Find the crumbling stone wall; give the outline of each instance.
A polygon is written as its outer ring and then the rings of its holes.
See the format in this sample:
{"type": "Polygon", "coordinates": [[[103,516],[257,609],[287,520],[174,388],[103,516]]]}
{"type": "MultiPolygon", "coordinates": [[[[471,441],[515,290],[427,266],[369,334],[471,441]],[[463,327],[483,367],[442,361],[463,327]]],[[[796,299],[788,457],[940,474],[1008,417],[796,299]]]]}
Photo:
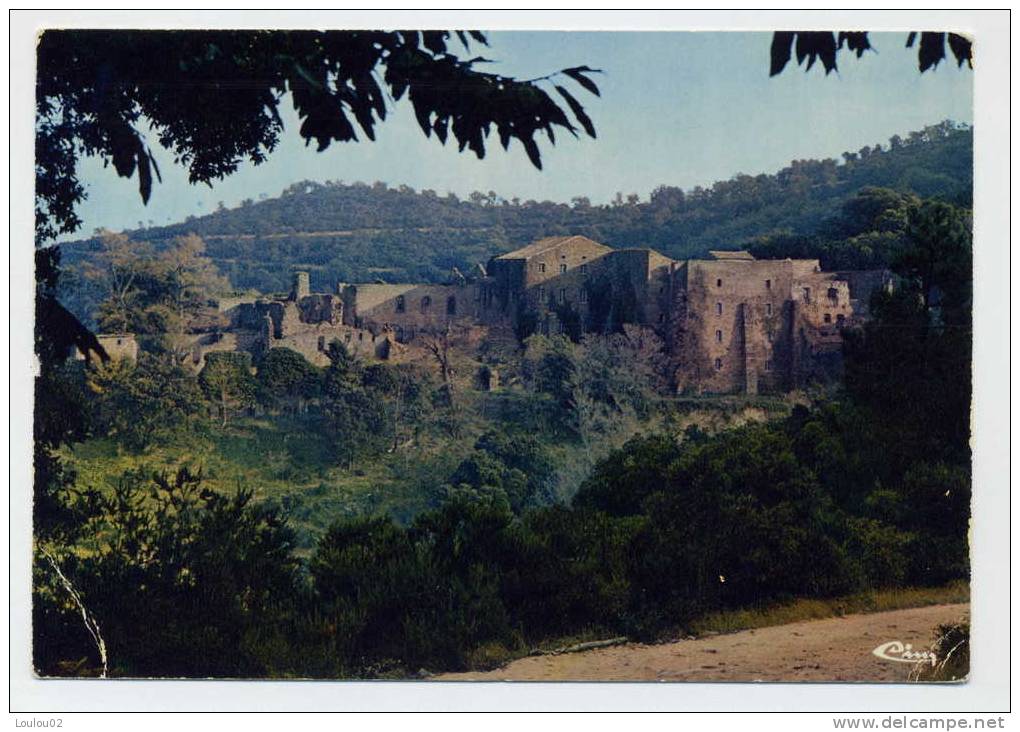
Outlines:
{"type": "Polygon", "coordinates": [[[245,351],[257,359],[271,348],[284,347],[298,352],[316,366],[329,365],[328,352],[329,344],[336,339],[342,342],[354,356],[370,359],[384,359],[399,358],[402,350],[394,345],[395,337],[391,330],[382,327],[375,332],[344,323],[344,303],[342,295],[314,293],[295,299],[295,293],[300,292],[305,284],[297,280],[289,299],[259,300],[238,303],[227,312],[231,324],[227,333],[196,337],[193,343],[189,366],[199,371],[207,353],[220,350],[245,351]]]}
{"type": "Polygon", "coordinates": [[[346,325],[365,329],[376,334],[391,332],[399,343],[409,343],[421,334],[438,333],[448,326],[471,327],[481,319],[481,289],[478,283],[466,283],[449,285],[412,285],[373,284],[343,285],[342,290],[344,321],[346,325]]]}
{"type": "Polygon", "coordinates": [[[862,299],[869,298],[872,287],[887,286],[891,279],[880,274],[822,272],[817,260],[757,260],[725,256],[715,260],[692,260],[682,269],[674,268],[674,290],[684,289],[683,297],[674,296],[670,341],[675,352],[678,387],[714,393],[787,391],[811,381],[838,378],[841,366],[842,329],[860,324],[865,317],[858,308],[862,299]]]}
{"type": "Polygon", "coordinates": [[[355,356],[376,359],[415,357],[420,338],[449,330],[509,329],[523,313],[535,318],[540,331],[551,334],[578,323],[587,331],[636,326],[652,330],[660,339],[677,391],[697,393],[767,393],[787,391],[817,378],[830,378],[839,371],[843,328],[858,325],[867,315],[867,302],[875,289],[892,285],[887,272],[822,272],[817,260],[756,260],[745,252],[713,252],[710,259],[678,262],[649,249],[613,250],[583,236],[548,238],[493,259],[470,280],[454,271],[450,284],[338,284],[336,294],[308,293],[308,279],[297,273],[289,297],[242,302],[230,310],[230,335],[196,344],[198,364],[209,350],[239,349],[257,356],[273,347],[290,347],[318,365],[326,365],[329,342],[339,338],[355,356]]]}

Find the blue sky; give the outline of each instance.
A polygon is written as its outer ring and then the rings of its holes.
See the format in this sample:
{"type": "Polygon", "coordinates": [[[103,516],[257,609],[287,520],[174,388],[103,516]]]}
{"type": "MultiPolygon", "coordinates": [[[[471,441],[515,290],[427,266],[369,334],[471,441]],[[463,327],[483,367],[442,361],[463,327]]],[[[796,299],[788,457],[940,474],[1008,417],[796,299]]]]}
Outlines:
{"type": "Polygon", "coordinates": [[[779,77],[768,78],[770,33],[644,32],[498,32],[489,35],[491,47],[479,52],[496,61],[491,70],[525,79],[563,68],[585,64],[605,70],[597,79],[602,98],[576,90],[598,130],[598,140],[557,135],[556,148],[542,143],[544,171],[535,171],[516,142],[505,153],[493,135],[485,161],[423,136],[405,100],[396,104],[391,117],[377,130],[377,141],[333,145],[323,154],[303,145],[289,100],[284,101],[285,134],[269,161],[259,166],[246,165],[213,188],[189,185],[185,173],[149,134],[163,175],[147,207],[140,202],[136,180],[123,180],[96,160],[83,160],[79,168],[90,198],[78,209],[84,223],[78,237],[97,228],[134,228],[139,222],[165,224],[213,211],[221,200],[230,207],[245,199],[273,196],[299,179],[378,182],[466,195],[475,190],[493,190],[508,198],[566,201],[584,195],[596,203],[607,202],[618,192],[639,194],[644,199],[660,183],[688,188],[745,173],[774,172],[793,159],[833,157],[945,119],[972,123],[973,72],[950,62],[922,75],[917,71],[915,50],[904,49],[905,33],[870,34],[876,52],[859,59],[842,52],[839,72],[826,77],[819,62],[808,74],[791,63],[779,77]]]}

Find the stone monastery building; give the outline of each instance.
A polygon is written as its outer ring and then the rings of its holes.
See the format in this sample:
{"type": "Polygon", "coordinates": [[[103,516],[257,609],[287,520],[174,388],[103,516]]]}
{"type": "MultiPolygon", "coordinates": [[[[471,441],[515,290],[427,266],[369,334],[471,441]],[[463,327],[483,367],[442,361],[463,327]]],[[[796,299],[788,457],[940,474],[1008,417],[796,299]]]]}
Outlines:
{"type": "Polygon", "coordinates": [[[653,329],[665,345],[678,393],[738,393],[781,392],[839,373],[842,331],[867,318],[867,304],[874,289],[891,287],[891,276],[885,271],[822,272],[818,260],[758,260],[745,251],[713,251],[707,259],[674,260],[650,249],[614,249],[582,236],[549,237],[494,258],[467,277],[454,269],[449,284],[337,284],[335,293],[311,293],[308,272],[295,272],[293,289],[287,298],[252,300],[221,304],[231,323],[224,332],[196,336],[192,365],[199,366],[209,350],[244,350],[256,356],[272,347],[291,347],[319,365],[326,365],[328,344],[338,338],[357,356],[372,359],[398,359],[419,345],[420,338],[449,328],[524,327],[550,335],[574,328],[597,333],[629,324],[653,329]]]}

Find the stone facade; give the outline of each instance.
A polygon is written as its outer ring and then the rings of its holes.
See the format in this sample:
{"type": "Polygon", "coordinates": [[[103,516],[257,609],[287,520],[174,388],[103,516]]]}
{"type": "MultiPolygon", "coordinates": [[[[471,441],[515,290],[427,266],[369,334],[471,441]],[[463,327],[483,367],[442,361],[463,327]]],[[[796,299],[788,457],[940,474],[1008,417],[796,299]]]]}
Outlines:
{"type": "MultiPolygon", "coordinates": [[[[843,328],[858,326],[864,317],[859,303],[868,301],[872,290],[858,291],[844,273],[822,272],[817,260],[761,260],[719,252],[710,260],[690,260],[677,266],[674,302],[668,336],[677,368],[675,376],[678,390],[709,393],[738,392],[750,393],[787,391],[812,380],[834,378],[839,374],[843,328]]],[[[870,278],[860,278],[860,283],[873,287],[889,278],[880,274],[870,278]]]]}
{"type": "Polygon", "coordinates": [[[399,357],[402,347],[397,343],[393,333],[383,328],[374,330],[352,325],[345,317],[344,294],[310,293],[307,272],[297,272],[294,277],[293,288],[287,297],[274,299],[231,300],[224,311],[230,323],[224,330],[193,335],[191,345],[191,353],[184,364],[197,371],[202,369],[207,353],[218,351],[243,351],[251,354],[256,360],[270,349],[279,347],[288,348],[302,354],[311,363],[321,366],[329,365],[328,346],[334,340],[342,341],[352,355],[369,360],[387,360],[399,357]]]}
{"type": "Polygon", "coordinates": [[[311,293],[307,273],[296,272],[288,297],[231,302],[226,312],[231,322],[225,332],[196,335],[192,365],[199,368],[209,350],[243,350],[257,357],[272,347],[290,347],[318,365],[327,365],[328,343],[338,338],[353,354],[366,359],[393,359],[418,352],[422,337],[446,332],[515,326],[526,316],[540,333],[562,333],[568,326],[592,333],[632,326],[653,330],[665,345],[673,381],[678,393],[773,393],[789,391],[814,380],[839,377],[843,328],[858,326],[867,316],[867,304],[874,289],[892,286],[888,272],[822,272],[818,260],[757,260],[745,251],[714,251],[705,259],[678,261],[646,248],[614,249],[582,236],[549,237],[480,265],[467,277],[454,270],[446,284],[338,284],[335,294],[311,293]]]}
{"type": "Polygon", "coordinates": [[[438,332],[449,326],[470,327],[482,320],[481,305],[481,283],[465,280],[444,285],[422,284],[340,284],[338,288],[343,302],[343,323],[351,327],[366,329],[374,333],[390,333],[398,343],[411,343],[420,335],[438,332]]]}
{"type": "Polygon", "coordinates": [[[888,272],[822,272],[818,260],[756,260],[748,251],[714,251],[708,259],[677,261],[649,249],[611,249],[583,237],[560,237],[544,240],[491,260],[482,290],[483,316],[515,319],[527,312],[535,316],[539,331],[549,334],[562,331],[566,314],[579,319],[584,330],[598,332],[627,323],[652,329],[665,341],[677,391],[693,393],[748,393],[789,391],[811,381],[838,378],[841,366],[842,329],[854,327],[867,317],[867,304],[874,289],[892,286],[888,272]]]}

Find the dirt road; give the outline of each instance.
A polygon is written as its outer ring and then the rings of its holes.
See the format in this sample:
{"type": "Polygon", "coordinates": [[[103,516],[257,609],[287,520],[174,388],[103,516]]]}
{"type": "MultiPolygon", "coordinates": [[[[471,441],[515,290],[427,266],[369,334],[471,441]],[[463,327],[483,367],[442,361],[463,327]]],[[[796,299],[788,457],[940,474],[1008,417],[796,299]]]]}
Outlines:
{"type": "Polygon", "coordinates": [[[915,650],[928,648],[935,625],[958,620],[969,612],[968,604],[952,604],[814,620],[656,645],[629,644],[578,653],[527,657],[490,672],[454,673],[437,676],[436,680],[609,681],[906,681],[912,664],[879,659],[871,652],[881,644],[892,641],[912,644],[915,650]]]}

